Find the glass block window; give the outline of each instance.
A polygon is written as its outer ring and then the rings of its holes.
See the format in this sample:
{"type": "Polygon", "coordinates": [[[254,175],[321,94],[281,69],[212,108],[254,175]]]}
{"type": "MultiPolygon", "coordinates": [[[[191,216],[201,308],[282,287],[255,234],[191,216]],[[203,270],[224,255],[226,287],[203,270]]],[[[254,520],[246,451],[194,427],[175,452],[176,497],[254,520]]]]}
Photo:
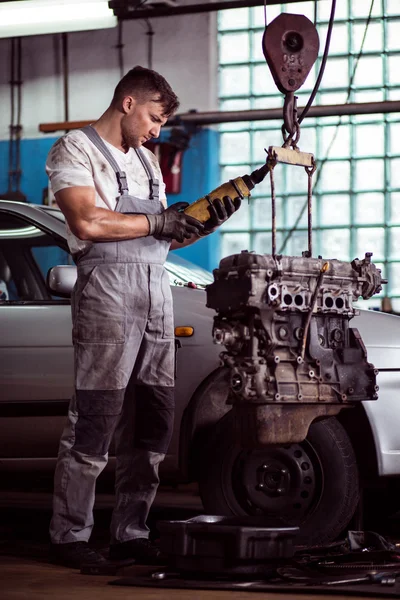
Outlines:
{"type": "MultiPolygon", "coordinates": [[[[300,149],[315,154],[318,168],[314,177],[313,216],[313,255],[346,260],[364,256],[365,252],[373,251],[375,261],[389,280],[382,295],[391,296],[393,309],[400,312],[400,113],[389,113],[305,119],[301,126],[300,149]]],[[[357,61],[371,4],[369,0],[339,0],[337,7],[328,62],[314,105],[373,102],[400,100],[400,0],[375,0],[361,58],[357,61]],[[357,63],[355,74],[350,90],[349,83],[357,63]]],[[[264,6],[220,11],[218,17],[219,61],[219,106],[221,110],[237,110],[283,108],[283,96],[277,89],[263,55],[261,43],[264,30],[264,6]]],[[[221,181],[250,172],[265,162],[265,148],[271,145],[282,145],[281,120],[226,123],[220,126],[221,133],[220,156],[221,181]]],[[[287,255],[298,254],[307,249],[307,212],[305,208],[307,188],[307,176],[302,168],[277,165],[274,172],[277,198],[277,251],[287,255]]],[[[246,249],[262,253],[271,253],[271,226],[270,183],[268,178],[253,191],[251,201],[221,228],[221,257],[246,249]]],[[[323,53],[331,5],[330,0],[317,4],[317,27],[320,39],[320,51],[318,60],[303,86],[296,92],[299,107],[304,106],[314,85],[323,53]]],[[[267,6],[267,22],[283,12],[303,14],[314,22],[314,0],[267,6]]],[[[376,296],[367,303],[371,306],[380,306],[381,298],[376,296]]]]}

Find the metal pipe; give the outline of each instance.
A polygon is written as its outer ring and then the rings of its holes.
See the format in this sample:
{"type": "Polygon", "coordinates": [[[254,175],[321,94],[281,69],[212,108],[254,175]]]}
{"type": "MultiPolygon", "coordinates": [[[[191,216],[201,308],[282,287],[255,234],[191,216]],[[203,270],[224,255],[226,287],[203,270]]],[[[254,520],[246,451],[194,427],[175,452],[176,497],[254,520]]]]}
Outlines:
{"type": "MultiPolygon", "coordinates": [[[[168,126],[174,126],[185,123],[204,125],[232,122],[282,119],[282,108],[272,108],[274,109],[256,110],[230,111],[198,112],[192,111],[176,116],[168,120],[168,126]]],[[[370,114],[400,112],[400,101],[386,101],[384,102],[356,103],[352,103],[340,105],[330,105],[316,106],[309,108],[308,117],[321,117],[351,115],[362,114],[370,114]]]]}
{"type": "MultiPolygon", "coordinates": [[[[173,7],[162,7],[151,9],[139,9],[133,4],[128,6],[126,0],[112,0],[108,2],[109,9],[113,9],[115,15],[122,20],[130,20],[163,17],[170,17],[178,15],[193,14],[245,7],[264,6],[265,0],[232,0],[197,4],[173,7]]],[[[266,0],[267,5],[273,5],[280,4],[282,0],[266,0]]],[[[303,0],[286,0],[287,4],[300,2],[303,0]]]]}
{"type": "Polygon", "coordinates": [[[122,21],[118,21],[118,38],[116,48],[117,48],[118,56],[118,62],[120,74],[120,78],[122,78],[124,74],[124,69],[123,50],[124,46],[123,41],[123,25],[122,21]]]}
{"type": "Polygon", "coordinates": [[[148,37],[148,68],[151,69],[153,68],[153,41],[154,31],[150,22],[147,18],[146,21],[148,28],[146,34],[148,37]]]}
{"type": "MultiPolygon", "coordinates": [[[[228,111],[200,112],[192,111],[178,115],[169,119],[167,123],[166,127],[170,127],[182,125],[186,123],[197,125],[209,125],[221,123],[246,121],[269,120],[277,120],[282,119],[282,108],[273,108],[275,109],[236,111],[228,111]]],[[[400,112],[400,101],[389,101],[385,102],[365,103],[358,103],[339,105],[328,105],[311,107],[308,114],[308,118],[313,117],[322,117],[361,114],[391,113],[400,112]]],[[[51,133],[65,129],[69,130],[82,127],[93,122],[94,119],[85,121],[46,123],[39,124],[39,131],[46,133],[51,133]]]]}
{"type": "Polygon", "coordinates": [[[62,33],[62,59],[63,79],[64,105],[65,121],[69,121],[69,85],[68,76],[69,72],[68,63],[68,33],[62,33]]]}

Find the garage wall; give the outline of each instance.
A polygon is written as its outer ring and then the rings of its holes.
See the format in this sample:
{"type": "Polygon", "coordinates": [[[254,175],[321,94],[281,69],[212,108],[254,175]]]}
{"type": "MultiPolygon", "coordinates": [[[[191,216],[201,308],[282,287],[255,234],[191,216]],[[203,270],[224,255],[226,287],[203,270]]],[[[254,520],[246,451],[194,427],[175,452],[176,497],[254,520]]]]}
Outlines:
{"type": "MultiPolygon", "coordinates": [[[[216,13],[153,19],[151,24],[154,31],[153,42],[153,68],[164,75],[178,95],[181,101],[180,111],[184,112],[191,109],[204,110],[213,110],[217,108],[216,76],[216,13]]],[[[117,50],[117,28],[96,31],[69,33],[70,103],[69,120],[95,119],[107,108],[115,86],[120,78],[117,50]]],[[[38,123],[64,120],[60,35],[29,36],[22,39],[23,62],[22,66],[23,94],[22,122],[24,138],[39,137],[38,123]]],[[[125,71],[138,64],[147,67],[147,24],[141,21],[125,21],[123,25],[124,59],[125,71]]],[[[10,120],[9,81],[10,40],[0,39],[0,139],[8,138],[8,125],[10,120]]]]}
{"type": "MultiPolygon", "coordinates": [[[[22,172],[21,188],[31,202],[42,203],[42,191],[47,182],[44,167],[46,156],[56,137],[42,134],[38,129],[39,123],[64,121],[63,79],[61,69],[61,35],[46,35],[22,38],[22,135],[21,154],[22,172]]],[[[217,58],[216,13],[152,19],[153,37],[153,68],[164,75],[180,98],[181,104],[179,112],[215,110],[217,106],[217,58]]],[[[117,29],[69,33],[69,120],[96,120],[108,106],[115,86],[120,78],[117,49],[117,29]]],[[[170,203],[183,199],[192,201],[209,191],[218,184],[218,132],[204,127],[195,132],[183,159],[182,194],[169,196],[170,203]]],[[[10,39],[0,39],[0,167],[0,194],[7,189],[9,123],[11,118],[9,80],[10,76],[10,39]]],[[[123,39],[124,71],[138,64],[146,67],[148,46],[147,25],[144,21],[126,21],[123,25],[123,39]]],[[[216,256],[214,247],[218,242],[212,238],[201,241],[192,248],[180,252],[183,256],[207,268],[215,267],[216,256]]]]}

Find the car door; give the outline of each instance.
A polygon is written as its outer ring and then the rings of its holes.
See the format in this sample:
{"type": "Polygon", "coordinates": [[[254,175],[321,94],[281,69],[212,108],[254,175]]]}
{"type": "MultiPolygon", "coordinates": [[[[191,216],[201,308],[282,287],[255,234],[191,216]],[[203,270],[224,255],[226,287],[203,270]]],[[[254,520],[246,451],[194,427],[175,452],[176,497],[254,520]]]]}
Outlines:
{"type": "Polygon", "coordinates": [[[20,214],[16,205],[15,210],[0,211],[0,279],[5,290],[0,306],[0,454],[1,458],[16,457],[44,458],[56,456],[59,439],[73,385],[73,355],[71,341],[70,301],[50,296],[45,285],[45,276],[48,268],[56,264],[68,264],[69,256],[60,246],[60,237],[50,234],[51,228],[44,225],[39,217],[35,220],[34,208],[29,215],[20,214]]]}

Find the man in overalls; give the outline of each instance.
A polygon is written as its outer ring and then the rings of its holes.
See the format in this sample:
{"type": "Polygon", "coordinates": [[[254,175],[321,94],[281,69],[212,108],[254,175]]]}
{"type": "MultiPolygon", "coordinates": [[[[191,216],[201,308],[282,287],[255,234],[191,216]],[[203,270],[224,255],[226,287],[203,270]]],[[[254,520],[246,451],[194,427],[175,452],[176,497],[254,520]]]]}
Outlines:
{"type": "Polygon", "coordinates": [[[116,500],[111,523],[110,558],[116,560],[134,559],[141,562],[154,563],[160,560],[160,552],[148,539],[147,517],[159,483],[158,468],[166,453],[172,433],[174,401],[174,333],[172,300],[168,275],[163,266],[169,250],[191,243],[224,221],[238,206],[228,202],[226,212],[215,214],[208,230],[196,220],[182,212],[187,203],[177,203],[167,208],[161,172],[155,156],[141,144],[159,136],[160,129],[179,106],[178,99],[164,78],[152,70],[136,67],[124,76],[117,86],[110,106],[93,126],[69,132],[55,143],[49,154],[46,167],[57,203],[66,217],[69,247],[77,265],[78,275],[72,298],[73,336],[75,363],[75,393],[69,408],[68,420],[61,439],[55,478],[52,521],[50,525],[51,559],[59,564],[79,568],[84,564],[101,565],[106,559],[87,545],[92,529],[96,479],[107,464],[110,442],[114,437],[116,460],[116,500]]]}

